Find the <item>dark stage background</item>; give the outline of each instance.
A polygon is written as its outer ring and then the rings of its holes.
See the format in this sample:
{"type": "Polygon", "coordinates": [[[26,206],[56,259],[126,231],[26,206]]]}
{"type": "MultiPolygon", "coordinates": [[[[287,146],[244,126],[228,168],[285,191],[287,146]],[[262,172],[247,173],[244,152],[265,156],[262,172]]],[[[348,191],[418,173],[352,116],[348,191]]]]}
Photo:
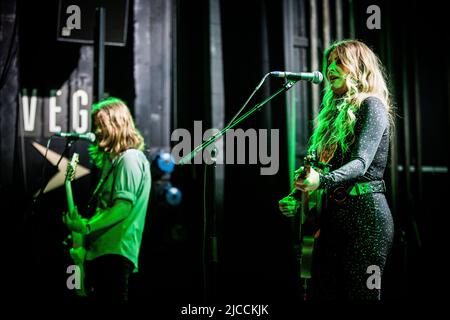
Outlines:
{"type": "MultiPolygon", "coordinates": [[[[449,38],[439,1],[294,0],[202,1],[163,0],[129,1],[126,46],[106,46],[105,92],[127,101],[147,142],[149,160],[160,150],[168,151],[174,145],[169,136],[175,128],[186,128],[193,132],[194,121],[203,121],[203,128],[222,128],[234,115],[266,73],[275,70],[308,71],[321,69],[321,52],[332,41],[347,38],[361,39],[374,48],[387,68],[397,110],[396,136],[386,177],[389,199],[396,226],[395,243],[383,283],[384,299],[389,301],[439,299],[438,289],[445,274],[441,246],[444,233],[443,216],[447,214],[450,86],[450,70],[444,44],[449,38]],[[366,9],[375,3],[381,9],[381,29],[368,29],[366,9]]],[[[164,204],[157,194],[157,183],[164,179],[154,171],[154,183],[141,256],[141,272],[133,277],[130,296],[142,306],[170,303],[175,306],[199,303],[271,304],[275,309],[284,306],[297,309],[299,304],[297,267],[294,252],[293,222],[278,213],[277,201],[289,192],[289,171],[301,164],[314,117],[318,110],[320,88],[307,82],[297,83],[289,93],[278,97],[239,126],[244,129],[279,129],[280,166],[277,175],[259,175],[260,165],[218,165],[207,170],[207,232],[205,237],[203,201],[204,167],[199,165],[178,166],[168,179],[184,194],[181,205],[174,207],[164,204]],[[217,238],[217,260],[210,241],[214,225],[217,238]]],[[[64,187],[46,192],[33,206],[32,197],[42,185],[43,156],[32,142],[45,146],[54,123],[63,131],[83,130],[83,110],[89,111],[93,93],[93,47],[87,44],[56,41],[59,1],[25,1],[5,0],[0,3],[0,85],[0,142],[2,210],[7,231],[4,256],[9,298],[21,301],[78,301],[66,287],[66,268],[70,263],[61,243],[67,233],[60,219],[65,203],[64,187]],[[25,127],[24,110],[30,111],[32,97],[36,97],[36,117],[33,128],[25,127]]],[[[81,154],[81,164],[91,172],[73,183],[78,207],[84,207],[96,181],[96,171],[89,162],[86,142],[78,142],[73,149],[81,154]]],[[[267,80],[252,102],[260,101],[280,87],[281,81],[267,80]]],[[[49,149],[61,155],[65,141],[55,140],[49,149]]],[[[53,164],[46,162],[46,176],[50,178],[59,171],[53,164]]]]}

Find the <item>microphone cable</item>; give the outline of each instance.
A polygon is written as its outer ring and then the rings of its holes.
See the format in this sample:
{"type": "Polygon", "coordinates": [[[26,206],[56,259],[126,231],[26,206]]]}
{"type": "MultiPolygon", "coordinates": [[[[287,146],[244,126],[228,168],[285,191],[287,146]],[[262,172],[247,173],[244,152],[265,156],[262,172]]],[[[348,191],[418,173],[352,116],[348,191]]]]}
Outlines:
{"type": "MultiPolygon", "coordinates": [[[[204,166],[203,189],[203,220],[202,251],[202,257],[203,279],[203,283],[204,299],[206,303],[207,289],[207,251],[207,221],[207,205],[206,201],[207,199],[206,195],[207,179],[207,172],[208,166],[206,163],[204,166]]],[[[271,74],[269,73],[265,74],[261,81],[255,88],[249,97],[233,118],[230,120],[223,130],[225,132],[228,127],[232,126],[234,122],[243,111],[253,97],[260,88],[265,81],[271,74]]]]}

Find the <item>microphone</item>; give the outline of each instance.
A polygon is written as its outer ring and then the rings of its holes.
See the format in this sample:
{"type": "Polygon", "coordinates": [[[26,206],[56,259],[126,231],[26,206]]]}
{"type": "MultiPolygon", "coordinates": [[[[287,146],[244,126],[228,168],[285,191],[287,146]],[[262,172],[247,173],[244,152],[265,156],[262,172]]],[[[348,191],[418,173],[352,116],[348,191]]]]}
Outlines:
{"type": "Polygon", "coordinates": [[[95,134],[91,132],[81,133],[82,134],[73,132],[67,133],[63,132],[59,132],[55,134],[56,136],[63,137],[70,140],[85,140],[91,142],[89,143],[94,143],[96,139],[95,134]]]}
{"type": "Polygon", "coordinates": [[[322,73],[318,71],[308,72],[303,72],[299,73],[280,71],[274,71],[269,73],[273,76],[281,78],[285,78],[289,80],[303,80],[310,81],[315,84],[319,84],[323,81],[323,77],[322,73]]]}

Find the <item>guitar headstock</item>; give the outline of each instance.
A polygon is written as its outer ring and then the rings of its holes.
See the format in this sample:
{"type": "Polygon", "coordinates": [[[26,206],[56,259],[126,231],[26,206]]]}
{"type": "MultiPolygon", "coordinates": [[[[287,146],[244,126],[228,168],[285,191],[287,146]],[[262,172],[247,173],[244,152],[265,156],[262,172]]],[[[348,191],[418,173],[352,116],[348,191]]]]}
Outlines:
{"type": "Polygon", "coordinates": [[[70,181],[69,182],[73,181],[75,174],[77,165],[79,162],[79,155],[78,153],[74,153],[70,161],[67,165],[66,176],[66,181],[70,181]]]}
{"type": "Polygon", "coordinates": [[[309,153],[304,157],[304,165],[313,166],[318,162],[317,155],[316,151],[313,151],[309,153]]]}
{"type": "Polygon", "coordinates": [[[328,172],[331,167],[331,165],[323,162],[320,162],[317,154],[316,150],[311,151],[313,152],[308,153],[308,155],[304,157],[304,166],[311,166],[323,172],[328,172]]]}

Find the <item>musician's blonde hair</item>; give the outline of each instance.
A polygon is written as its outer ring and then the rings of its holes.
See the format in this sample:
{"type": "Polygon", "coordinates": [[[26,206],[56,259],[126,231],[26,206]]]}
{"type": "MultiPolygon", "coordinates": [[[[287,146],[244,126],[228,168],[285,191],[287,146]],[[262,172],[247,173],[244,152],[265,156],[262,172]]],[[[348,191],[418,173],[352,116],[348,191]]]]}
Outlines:
{"type": "Polygon", "coordinates": [[[315,129],[310,141],[310,151],[316,150],[322,161],[328,162],[333,156],[338,146],[340,146],[343,152],[347,151],[354,140],[354,127],[356,118],[355,114],[358,110],[364,100],[368,97],[377,97],[382,101],[388,112],[391,125],[393,125],[392,107],[388,88],[384,70],[380,61],[376,55],[368,46],[361,42],[356,40],[343,40],[333,44],[325,51],[323,59],[323,73],[327,76],[328,60],[333,51],[344,67],[348,68],[348,75],[345,80],[348,91],[341,96],[337,96],[332,90],[330,80],[325,76],[325,83],[324,94],[322,102],[322,108],[317,119],[315,129]]]}
{"type": "Polygon", "coordinates": [[[97,103],[92,106],[92,116],[95,129],[95,133],[97,138],[97,145],[91,146],[90,150],[91,156],[95,164],[100,167],[103,165],[104,158],[106,154],[112,154],[116,155],[128,149],[134,148],[143,151],[144,149],[144,140],[142,136],[136,128],[130,110],[124,102],[117,98],[111,97],[97,103]]]}

